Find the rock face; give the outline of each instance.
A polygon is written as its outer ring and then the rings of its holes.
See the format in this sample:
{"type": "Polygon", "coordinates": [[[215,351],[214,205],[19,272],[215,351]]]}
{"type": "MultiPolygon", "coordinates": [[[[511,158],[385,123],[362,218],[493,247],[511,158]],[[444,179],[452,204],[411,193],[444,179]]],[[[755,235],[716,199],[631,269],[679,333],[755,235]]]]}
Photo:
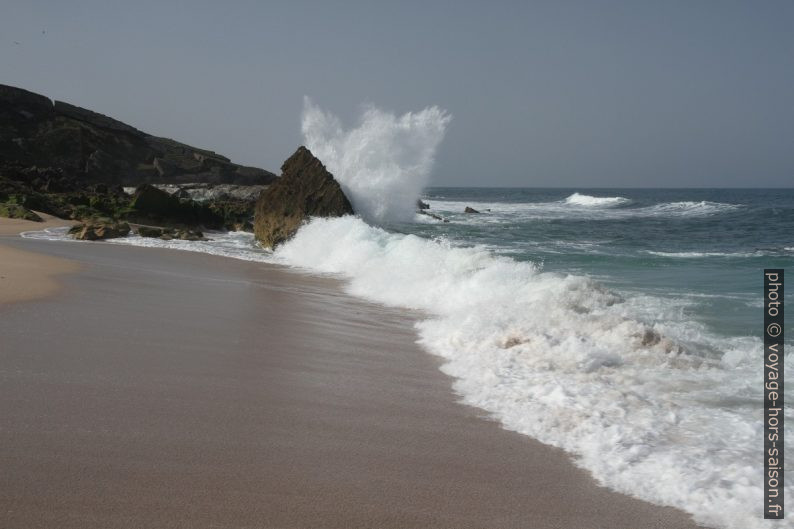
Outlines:
{"type": "Polygon", "coordinates": [[[155,137],[107,116],[60,101],[53,102],[45,97],[22,89],[0,84],[0,175],[7,169],[18,170],[35,167],[46,168],[68,179],[75,179],[82,184],[98,182],[130,186],[136,186],[146,183],[166,183],[195,182],[249,185],[267,185],[276,178],[274,174],[261,169],[234,164],[227,158],[211,151],[196,148],[165,138],[155,137]]]}
{"type": "Polygon", "coordinates": [[[218,201],[239,201],[255,203],[259,196],[268,186],[262,185],[248,185],[220,184],[194,183],[186,184],[158,184],[154,186],[179,198],[189,198],[197,202],[218,201]]]}
{"type": "Polygon", "coordinates": [[[302,146],[282,165],[282,176],[261,194],[256,204],[254,230],[257,239],[267,248],[273,248],[293,236],[303,222],[311,216],[328,217],[336,217],[354,213],[351,204],[332,174],[328,172],[322,163],[306,148],[302,146]]]}
{"type": "Polygon", "coordinates": [[[105,219],[106,220],[96,219],[75,226],[68,231],[75,239],[92,241],[123,237],[129,234],[130,230],[130,226],[125,222],[118,222],[105,219]]]}

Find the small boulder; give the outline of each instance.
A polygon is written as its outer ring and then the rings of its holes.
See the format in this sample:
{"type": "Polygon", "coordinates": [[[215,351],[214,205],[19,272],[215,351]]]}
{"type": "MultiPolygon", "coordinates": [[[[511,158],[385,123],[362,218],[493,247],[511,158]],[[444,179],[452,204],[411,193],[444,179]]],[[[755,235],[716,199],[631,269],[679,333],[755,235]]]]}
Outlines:
{"type": "Polygon", "coordinates": [[[264,247],[271,248],[289,239],[310,216],[337,217],[354,213],[352,205],[333,176],[317,158],[306,148],[302,146],[282,165],[282,176],[260,194],[256,204],[254,226],[255,235],[264,247]]]}
{"type": "Polygon", "coordinates": [[[130,226],[125,222],[118,222],[106,219],[94,219],[73,227],[68,231],[75,239],[82,240],[102,240],[127,236],[130,231],[130,226]]]}
{"type": "Polygon", "coordinates": [[[417,213],[423,215],[428,216],[436,220],[441,221],[445,223],[449,223],[449,220],[437,215],[424,210],[418,210],[417,213]]]}
{"type": "Polygon", "coordinates": [[[163,234],[163,229],[154,227],[140,226],[137,231],[138,235],[142,237],[153,238],[161,237],[163,234]]]}
{"type": "Polygon", "coordinates": [[[464,213],[471,214],[478,214],[481,212],[473,208],[467,206],[464,211],[464,213]]]}
{"type": "Polygon", "coordinates": [[[177,230],[172,234],[173,238],[190,241],[200,241],[207,240],[201,231],[197,230],[185,229],[187,230],[177,230]]]}

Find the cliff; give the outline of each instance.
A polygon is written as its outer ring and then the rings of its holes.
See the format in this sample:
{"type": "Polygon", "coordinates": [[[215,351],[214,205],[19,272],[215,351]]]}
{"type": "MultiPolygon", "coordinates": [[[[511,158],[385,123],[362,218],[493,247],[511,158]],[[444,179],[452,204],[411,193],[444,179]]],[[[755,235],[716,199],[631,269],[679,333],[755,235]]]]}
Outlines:
{"type": "Polygon", "coordinates": [[[101,183],[136,186],[146,183],[202,183],[250,185],[267,185],[276,178],[275,174],[262,169],[234,164],[227,158],[214,152],[186,145],[170,139],[153,136],[107,116],[21,89],[0,84],[0,173],[34,167],[54,169],[71,180],[83,183],[101,183]]]}

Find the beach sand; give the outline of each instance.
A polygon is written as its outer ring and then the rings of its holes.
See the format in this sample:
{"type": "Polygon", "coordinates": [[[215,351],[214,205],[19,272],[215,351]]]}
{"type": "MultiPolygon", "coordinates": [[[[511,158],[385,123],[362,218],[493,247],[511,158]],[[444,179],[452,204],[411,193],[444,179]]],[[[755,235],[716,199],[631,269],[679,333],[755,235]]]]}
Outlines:
{"type": "Polygon", "coordinates": [[[693,528],[689,516],[675,509],[659,507],[601,488],[563,452],[502,429],[478,410],[458,403],[449,378],[439,371],[440,361],[416,346],[412,313],[373,305],[344,295],[337,280],[305,275],[277,267],[193,253],[105,244],[4,239],[2,243],[16,252],[42,252],[41,263],[54,258],[81,265],[79,272],[57,278],[67,288],[57,296],[0,307],[0,399],[3,411],[0,426],[0,528],[525,528],[693,528]]]}
{"type": "Polygon", "coordinates": [[[38,230],[53,227],[69,225],[73,222],[64,220],[40,213],[45,222],[36,222],[18,219],[0,218],[0,305],[45,297],[56,292],[60,286],[55,277],[61,274],[75,272],[78,268],[75,262],[13,248],[3,244],[4,239],[17,236],[20,232],[38,230]]]}

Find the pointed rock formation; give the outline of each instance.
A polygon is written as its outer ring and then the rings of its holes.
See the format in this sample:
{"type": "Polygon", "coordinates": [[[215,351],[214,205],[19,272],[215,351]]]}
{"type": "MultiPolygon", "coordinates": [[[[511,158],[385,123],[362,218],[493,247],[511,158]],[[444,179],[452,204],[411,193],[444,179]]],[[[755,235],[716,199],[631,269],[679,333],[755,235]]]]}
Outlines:
{"type": "Polygon", "coordinates": [[[256,237],[264,247],[272,248],[292,237],[304,221],[313,216],[326,217],[337,217],[354,213],[352,205],[333,176],[317,158],[306,148],[302,146],[282,165],[282,176],[262,192],[257,202],[254,223],[254,230],[256,237]]]}

